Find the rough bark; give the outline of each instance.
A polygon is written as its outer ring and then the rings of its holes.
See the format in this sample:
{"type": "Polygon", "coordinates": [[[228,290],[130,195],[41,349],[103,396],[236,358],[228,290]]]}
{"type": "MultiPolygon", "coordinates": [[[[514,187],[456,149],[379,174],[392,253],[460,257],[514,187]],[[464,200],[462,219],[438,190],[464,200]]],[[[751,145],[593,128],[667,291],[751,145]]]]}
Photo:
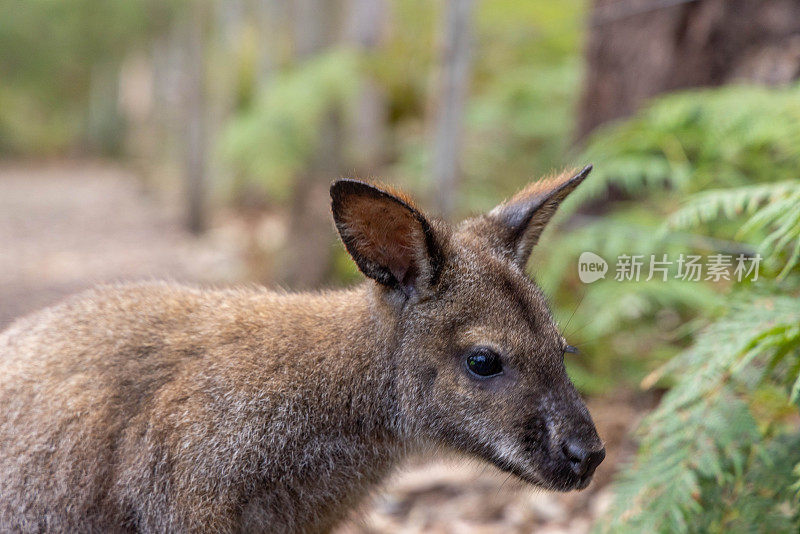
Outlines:
{"type": "Polygon", "coordinates": [[[780,84],[796,79],[800,74],[800,3],[795,0],[594,0],[590,34],[586,49],[587,69],[585,88],[580,106],[577,138],[581,139],[601,123],[632,114],[650,98],[660,93],[691,87],[716,86],[742,80],[766,84],[780,84]]]}

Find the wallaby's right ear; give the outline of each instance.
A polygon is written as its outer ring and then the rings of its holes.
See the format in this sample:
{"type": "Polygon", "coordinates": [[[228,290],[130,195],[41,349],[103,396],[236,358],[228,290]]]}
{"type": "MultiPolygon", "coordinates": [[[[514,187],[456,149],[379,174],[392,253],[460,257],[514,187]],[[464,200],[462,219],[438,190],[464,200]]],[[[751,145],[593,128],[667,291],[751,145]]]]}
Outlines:
{"type": "Polygon", "coordinates": [[[559,205],[591,172],[593,166],[589,165],[576,174],[568,172],[532,183],[509,200],[499,205],[484,217],[471,219],[481,226],[477,231],[489,237],[493,248],[508,257],[522,269],[524,269],[534,246],[559,205]]]}
{"type": "Polygon", "coordinates": [[[388,287],[400,290],[408,297],[422,292],[437,281],[442,263],[442,252],[430,223],[413,205],[410,199],[399,193],[386,191],[366,183],[349,179],[335,181],[331,186],[332,210],[336,226],[345,246],[361,271],[367,276],[388,287]]]}

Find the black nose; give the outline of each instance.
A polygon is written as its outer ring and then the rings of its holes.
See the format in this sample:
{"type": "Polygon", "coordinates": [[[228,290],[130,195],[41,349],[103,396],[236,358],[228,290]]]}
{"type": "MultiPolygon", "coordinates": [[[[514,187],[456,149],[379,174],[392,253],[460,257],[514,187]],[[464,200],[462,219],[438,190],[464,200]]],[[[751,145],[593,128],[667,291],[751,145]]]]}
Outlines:
{"type": "Polygon", "coordinates": [[[562,451],[565,458],[569,461],[572,471],[580,477],[588,477],[592,475],[597,467],[605,457],[605,448],[598,449],[588,448],[575,439],[569,439],[562,444],[562,451]]]}

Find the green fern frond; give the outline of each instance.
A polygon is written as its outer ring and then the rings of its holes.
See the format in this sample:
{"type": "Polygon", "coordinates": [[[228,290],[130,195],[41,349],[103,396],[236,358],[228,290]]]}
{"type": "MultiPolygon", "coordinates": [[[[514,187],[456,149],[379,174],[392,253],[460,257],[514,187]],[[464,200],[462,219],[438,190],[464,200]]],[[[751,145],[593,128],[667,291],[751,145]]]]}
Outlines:
{"type": "Polygon", "coordinates": [[[642,532],[691,532],[699,530],[694,518],[703,512],[702,487],[705,479],[716,480],[719,485],[728,483],[727,473],[733,472],[732,465],[745,463],[748,452],[746,444],[757,442],[759,437],[757,424],[745,404],[726,386],[704,401],[693,404],[665,418],[654,417],[648,423],[649,430],[636,461],[615,483],[615,500],[609,520],[598,530],[609,533],[642,532]]]}
{"type": "Polygon", "coordinates": [[[800,304],[795,297],[758,297],[757,299],[738,302],[727,315],[711,325],[696,341],[694,345],[672,360],[661,369],[660,374],[679,377],[679,383],[665,398],[657,411],[677,409],[683,405],[695,402],[732,379],[741,379],[744,371],[757,357],[766,365],[775,364],[772,359],[781,347],[788,347],[788,351],[794,350],[793,358],[800,358],[797,348],[800,343],[800,304]]]}
{"type": "Polygon", "coordinates": [[[722,216],[732,219],[744,216],[750,216],[738,232],[740,236],[751,235],[758,232],[767,235],[762,238],[758,248],[770,261],[777,262],[781,253],[788,249],[788,256],[779,275],[781,279],[800,262],[800,181],[795,180],[775,183],[708,191],[693,195],[686,204],[668,219],[667,224],[668,229],[683,229],[697,226],[714,220],[722,216]]]}
{"type": "Polygon", "coordinates": [[[711,286],[706,284],[595,282],[588,290],[578,315],[592,318],[584,331],[614,342],[614,346],[643,347],[649,362],[677,348],[679,335],[665,344],[657,327],[657,315],[667,312],[698,324],[702,315],[707,323],[725,307],[707,303],[735,301],[725,314],[700,332],[689,332],[695,342],[642,382],[651,384],[668,377],[671,389],[639,428],[641,444],[637,458],[615,484],[616,499],[609,516],[599,522],[602,532],[800,532],[800,436],[796,424],[800,402],[800,302],[796,296],[800,281],[796,268],[800,263],[800,84],[785,88],[737,87],[685,92],[660,98],[632,118],[601,129],[592,137],[581,159],[595,164],[597,172],[567,203],[574,212],[585,200],[610,193],[612,214],[593,232],[580,227],[561,238],[554,252],[560,271],[552,275],[563,286],[574,283],[569,273],[569,240],[610,260],[618,249],[629,255],[662,251],[676,254],[702,250],[733,254],[762,254],[768,267],[756,283],[711,286]],[[634,218],[626,200],[633,198],[643,208],[634,218]],[[647,342],[661,343],[661,348],[647,348],[647,342]],[[676,210],[674,206],[688,196],[689,200],[676,210]]]}
{"type": "MultiPolygon", "coordinates": [[[[767,372],[783,361],[800,362],[800,307],[793,297],[769,297],[738,303],[730,313],[712,325],[698,337],[694,345],[665,365],[661,372],[675,377],[676,383],[653,413],[645,419],[639,430],[642,442],[635,464],[626,471],[616,484],[616,498],[609,522],[603,532],[694,532],[707,530],[698,519],[707,511],[702,501],[708,497],[708,487],[737,487],[752,470],[752,465],[760,460],[753,455],[767,438],[753,414],[748,395],[742,394],[758,389],[767,372]]],[[[786,482],[779,490],[785,493],[790,484],[786,482]]],[[[796,505],[791,510],[794,518],[798,515],[796,505]]],[[[788,380],[796,381],[800,376],[788,376],[788,380]]]]}
{"type": "Polygon", "coordinates": [[[595,163],[595,175],[578,190],[567,207],[573,209],[586,200],[600,196],[613,186],[633,196],[660,191],[695,192],[714,187],[734,187],[761,180],[779,181],[795,179],[800,165],[800,84],[779,90],[752,86],[731,86],[718,89],[685,91],[658,99],[631,119],[601,128],[592,136],[579,160],[595,163]],[[763,169],[771,169],[768,176],[763,173],[763,169]]]}
{"type": "Polygon", "coordinates": [[[764,203],[772,203],[789,196],[800,194],[800,181],[786,181],[775,183],[761,184],[736,188],[709,190],[693,195],[685,202],[683,207],[671,215],[667,222],[669,229],[685,229],[695,227],[701,224],[715,220],[722,216],[732,219],[754,214],[764,203]]]}

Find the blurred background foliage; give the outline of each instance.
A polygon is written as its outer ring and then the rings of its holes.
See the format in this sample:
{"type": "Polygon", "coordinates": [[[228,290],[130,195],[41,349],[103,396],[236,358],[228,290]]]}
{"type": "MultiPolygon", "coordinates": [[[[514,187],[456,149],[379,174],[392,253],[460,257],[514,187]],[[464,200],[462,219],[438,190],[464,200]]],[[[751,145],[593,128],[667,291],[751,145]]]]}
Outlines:
{"type": "Polygon", "coordinates": [[[682,348],[696,326],[695,320],[728,306],[728,284],[706,284],[674,279],[676,265],[672,265],[671,279],[660,283],[615,282],[613,270],[605,279],[588,288],[579,282],[574,266],[581,251],[590,250],[611,261],[623,254],[676,258],[681,254],[764,255],[763,269],[773,276],[786,275],[797,266],[798,222],[797,171],[800,167],[800,91],[796,85],[779,89],[748,86],[731,86],[713,90],[693,90],[662,97],[628,120],[602,127],[589,140],[581,158],[596,163],[592,178],[568,200],[559,217],[571,220],[571,229],[551,236],[536,275],[544,287],[560,288],[566,300],[576,294],[585,296],[571,320],[581,338],[588,340],[590,354],[603,352],[606,357],[592,359],[580,373],[586,389],[601,388],[618,384],[619,371],[634,381],[682,348]]]}
{"type": "Polygon", "coordinates": [[[354,265],[334,241],[327,213],[327,184],[337,176],[373,177],[405,187],[452,219],[489,208],[533,178],[564,168],[593,162],[594,174],[567,202],[540,245],[529,270],[549,296],[569,340],[582,351],[566,363],[580,390],[594,398],[621,397],[656,406],[638,430],[639,450],[616,484],[617,499],[597,529],[607,532],[796,532],[800,526],[800,380],[800,95],[797,3],[702,0],[676,3],[568,0],[429,1],[425,0],[124,0],[0,1],[0,154],[8,158],[112,157],[140,170],[151,193],[187,204],[191,231],[199,232],[242,219],[249,280],[305,288],[360,280],[354,265]],[[614,281],[614,263],[622,255],[720,255],[763,257],[757,281],[682,281],[672,264],[668,280],[614,281]],[[600,255],[611,265],[605,278],[587,286],[578,279],[577,257],[586,250],[600,255]]]}
{"type": "MultiPolygon", "coordinates": [[[[800,373],[800,273],[797,268],[800,251],[800,179],[800,89],[797,85],[782,89],[738,87],[680,93],[660,99],[631,119],[599,130],[589,142],[584,154],[595,159],[600,170],[593,183],[572,200],[579,206],[612,188],[620,193],[618,201],[604,200],[606,212],[599,221],[584,218],[581,227],[555,235],[553,255],[568,255],[573,266],[580,250],[592,250],[609,259],[624,254],[676,258],[681,254],[764,256],[758,280],[738,284],[736,278],[704,283],[676,280],[654,284],[618,282],[609,276],[592,287],[575,315],[587,325],[578,336],[592,335],[590,354],[606,352],[606,358],[587,360],[585,385],[621,368],[632,374],[653,369],[641,382],[646,389],[659,385],[669,390],[637,432],[641,440],[638,456],[619,481],[609,522],[598,529],[605,532],[794,532],[800,525],[798,502],[800,373]],[[615,358],[620,365],[606,367],[615,358]]],[[[563,262],[550,262],[546,279],[570,292],[563,262]]],[[[598,386],[619,387],[619,373],[613,380],[598,386]]]]}
{"type": "Polygon", "coordinates": [[[178,1],[149,0],[132,2],[117,0],[102,2],[87,0],[18,2],[7,0],[1,3],[3,15],[0,19],[0,134],[0,152],[21,155],[51,155],[79,149],[119,154],[124,125],[115,105],[119,66],[131,49],[145,44],[149,38],[165,30],[174,16],[178,1]],[[100,95],[104,90],[112,95],[100,95]]]}

